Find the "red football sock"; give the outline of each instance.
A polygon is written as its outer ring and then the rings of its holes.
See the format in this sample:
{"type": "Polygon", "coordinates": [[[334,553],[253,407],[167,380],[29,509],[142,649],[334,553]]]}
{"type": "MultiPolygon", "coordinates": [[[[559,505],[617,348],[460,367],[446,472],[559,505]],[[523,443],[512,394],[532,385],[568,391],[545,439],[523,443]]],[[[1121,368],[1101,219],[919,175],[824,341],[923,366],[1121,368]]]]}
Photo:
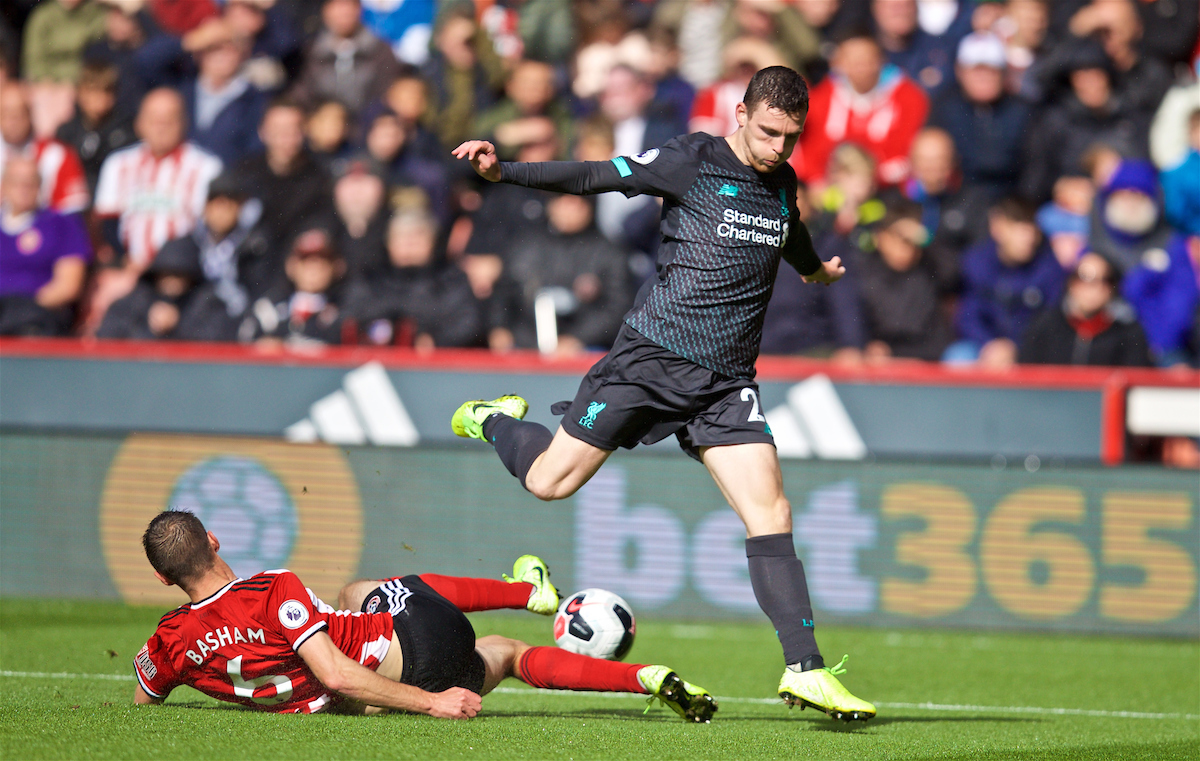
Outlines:
{"type": "Polygon", "coordinates": [[[517,677],[526,683],[534,687],[587,691],[648,693],[636,677],[641,664],[627,664],[587,657],[554,647],[532,647],[521,656],[517,665],[517,677]]]}
{"type": "Polygon", "coordinates": [[[508,608],[525,609],[534,586],[526,582],[518,582],[510,583],[498,580],[447,576],[432,574],[423,574],[418,577],[464,612],[470,612],[508,608]]]}

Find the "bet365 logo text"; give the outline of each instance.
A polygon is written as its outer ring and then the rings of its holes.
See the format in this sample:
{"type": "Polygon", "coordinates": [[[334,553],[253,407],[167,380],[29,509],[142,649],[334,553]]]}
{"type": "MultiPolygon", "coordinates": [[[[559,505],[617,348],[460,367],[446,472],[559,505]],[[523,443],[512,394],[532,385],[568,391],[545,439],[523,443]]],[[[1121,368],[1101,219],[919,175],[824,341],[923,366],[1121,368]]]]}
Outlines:
{"type": "MultiPolygon", "coordinates": [[[[981,494],[950,484],[903,481],[873,485],[850,478],[818,486],[794,501],[794,532],[816,609],[845,618],[880,616],[982,625],[1024,622],[1052,626],[1098,621],[1117,629],[1184,620],[1197,605],[1196,509],[1188,492],[1096,490],[1056,485],[1025,486],[981,494]]],[[[704,602],[733,613],[757,610],[744,553],[745,528],[733,512],[714,499],[714,509],[695,520],[688,507],[675,510],[657,504],[634,504],[625,470],[610,462],[576,495],[576,585],[607,587],[641,608],[662,608],[695,591],[704,602]]]]}

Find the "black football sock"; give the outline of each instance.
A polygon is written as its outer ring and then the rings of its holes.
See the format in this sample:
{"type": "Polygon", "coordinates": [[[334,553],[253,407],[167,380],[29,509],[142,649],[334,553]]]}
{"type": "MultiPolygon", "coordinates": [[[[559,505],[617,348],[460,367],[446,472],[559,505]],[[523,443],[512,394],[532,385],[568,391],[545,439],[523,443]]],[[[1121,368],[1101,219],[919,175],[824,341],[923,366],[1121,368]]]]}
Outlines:
{"type": "Polygon", "coordinates": [[[483,423],[482,430],[486,439],[493,444],[499,457],[509,472],[518,478],[524,487],[526,476],[538,456],[549,448],[554,435],[545,427],[539,424],[518,419],[499,413],[491,416],[483,423]]]}
{"type": "Polygon", "coordinates": [[[786,666],[799,666],[799,671],[825,667],[815,639],[812,609],[802,563],[796,556],[792,533],[754,536],[745,541],[751,584],[759,605],[773,623],[782,646],[786,666]]]}

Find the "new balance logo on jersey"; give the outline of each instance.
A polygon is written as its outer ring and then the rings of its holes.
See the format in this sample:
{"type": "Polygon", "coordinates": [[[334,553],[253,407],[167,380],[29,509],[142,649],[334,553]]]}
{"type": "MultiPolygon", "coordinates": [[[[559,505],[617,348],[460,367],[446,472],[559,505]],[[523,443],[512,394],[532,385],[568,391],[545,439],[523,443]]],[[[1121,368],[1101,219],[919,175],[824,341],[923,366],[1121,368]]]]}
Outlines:
{"type": "Polygon", "coordinates": [[[136,657],[136,662],[138,666],[147,679],[153,680],[157,674],[157,669],[149,655],[147,646],[143,646],[136,657]]]}
{"type": "Polygon", "coordinates": [[[579,425],[589,429],[593,429],[596,418],[601,411],[606,408],[606,403],[599,403],[594,401],[589,403],[587,414],[579,420],[579,425]]]}
{"type": "Polygon", "coordinates": [[[739,190],[738,186],[730,184],[723,184],[721,188],[718,190],[717,194],[721,196],[737,197],[739,190]]]}

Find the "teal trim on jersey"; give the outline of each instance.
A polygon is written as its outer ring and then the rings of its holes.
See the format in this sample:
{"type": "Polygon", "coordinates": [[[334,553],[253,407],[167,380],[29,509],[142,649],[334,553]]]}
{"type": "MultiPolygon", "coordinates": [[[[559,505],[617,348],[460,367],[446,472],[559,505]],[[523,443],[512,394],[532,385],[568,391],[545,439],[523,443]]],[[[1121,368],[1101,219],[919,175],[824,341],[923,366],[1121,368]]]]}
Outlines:
{"type": "Polygon", "coordinates": [[[739,190],[738,186],[729,184],[723,184],[717,194],[722,196],[737,197],[739,190]]]}
{"type": "Polygon", "coordinates": [[[782,208],[782,215],[785,220],[790,216],[788,205],[787,197],[784,189],[780,187],[779,192],[782,208]]]}
{"type": "Polygon", "coordinates": [[[631,176],[632,172],[627,163],[624,157],[616,157],[611,160],[618,170],[620,177],[624,178],[631,176]]]}

